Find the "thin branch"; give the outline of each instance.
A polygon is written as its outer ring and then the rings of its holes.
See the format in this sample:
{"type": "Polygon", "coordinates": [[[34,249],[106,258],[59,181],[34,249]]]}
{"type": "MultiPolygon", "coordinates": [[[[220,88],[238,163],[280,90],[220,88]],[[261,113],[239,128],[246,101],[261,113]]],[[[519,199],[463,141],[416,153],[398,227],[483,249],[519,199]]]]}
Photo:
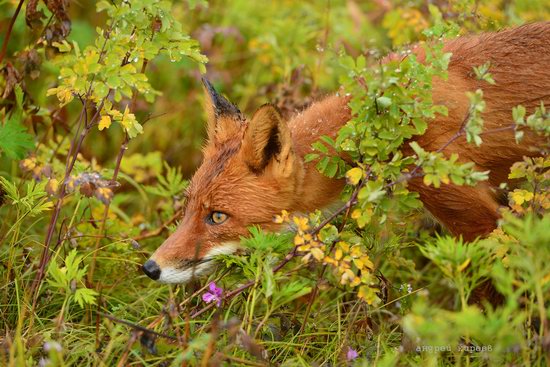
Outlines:
{"type": "Polygon", "coordinates": [[[6,53],[9,40],[10,39],[14,24],[19,14],[21,9],[24,2],[24,0],[20,0],[17,7],[15,12],[10,21],[0,52],[0,64],[1,64],[6,53]]]}
{"type": "Polygon", "coordinates": [[[129,321],[117,318],[109,314],[99,311],[97,311],[98,314],[111,320],[118,323],[126,325],[138,331],[153,335],[174,341],[178,341],[176,337],[155,331],[137,324],[133,323],[129,321]]]}
{"type": "Polygon", "coordinates": [[[136,241],[138,241],[146,239],[155,237],[160,235],[166,230],[168,226],[174,223],[177,219],[181,217],[181,215],[180,211],[179,211],[175,214],[165,222],[161,224],[161,226],[154,230],[146,232],[137,236],[133,238],[136,241]]]}

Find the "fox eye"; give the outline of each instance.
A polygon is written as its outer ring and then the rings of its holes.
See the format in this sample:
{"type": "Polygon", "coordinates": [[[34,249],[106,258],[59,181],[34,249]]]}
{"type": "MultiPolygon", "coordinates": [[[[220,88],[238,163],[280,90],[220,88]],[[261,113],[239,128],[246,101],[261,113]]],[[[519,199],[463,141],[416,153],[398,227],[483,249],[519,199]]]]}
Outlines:
{"type": "Polygon", "coordinates": [[[228,215],[222,212],[215,211],[211,213],[210,213],[208,217],[207,218],[207,222],[214,225],[221,224],[227,220],[228,219],[228,215]]]}

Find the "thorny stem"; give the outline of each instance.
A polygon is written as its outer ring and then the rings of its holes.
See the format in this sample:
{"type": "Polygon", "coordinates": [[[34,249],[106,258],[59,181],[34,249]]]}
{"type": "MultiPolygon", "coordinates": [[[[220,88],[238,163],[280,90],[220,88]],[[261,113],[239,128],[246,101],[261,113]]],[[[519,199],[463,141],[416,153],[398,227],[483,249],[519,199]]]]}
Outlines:
{"type": "Polygon", "coordinates": [[[7,29],[5,37],[0,52],[0,63],[2,63],[3,59],[5,56],[7,50],[7,46],[13,29],[14,24],[19,14],[21,9],[24,2],[24,0],[20,0],[14,14],[11,19],[7,29]]]}

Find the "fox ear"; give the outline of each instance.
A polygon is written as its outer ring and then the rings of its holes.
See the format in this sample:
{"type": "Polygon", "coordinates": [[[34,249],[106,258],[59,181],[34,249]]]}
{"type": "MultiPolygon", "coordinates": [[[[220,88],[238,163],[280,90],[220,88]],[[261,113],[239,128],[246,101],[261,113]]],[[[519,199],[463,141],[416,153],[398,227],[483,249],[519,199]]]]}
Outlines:
{"type": "Polygon", "coordinates": [[[243,156],[247,164],[254,173],[261,173],[269,163],[273,161],[280,170],[280,174],[286,175],[293,166],[293,158],[292,141],[290,131],[286,123],[282,118],[277,108],[272,105],[268,104],[259,108],[254,114],[247,127],[243,141],[243,156]]]}
{"type": "Polygon", "coordinates": [[[232,131],[239,127],[237,123],[244,120],[239,109],[216,91],[212,84],[203,76],[202,81],[207,97],[206,105],[207,117],[207,131],[209,140],[214,141],[222,129],[226,134],[228,130],[232,131]]]}

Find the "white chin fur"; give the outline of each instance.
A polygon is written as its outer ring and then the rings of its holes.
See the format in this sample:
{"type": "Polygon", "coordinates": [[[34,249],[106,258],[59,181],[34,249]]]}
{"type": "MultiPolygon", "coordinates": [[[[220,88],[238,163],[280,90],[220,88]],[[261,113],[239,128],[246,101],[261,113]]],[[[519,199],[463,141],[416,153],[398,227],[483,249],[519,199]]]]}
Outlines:
{"type": "MultiPolygon", "coordinates": [[[[181,283],[186,283],[195,278],[197,278],[210,273],[215,269],[215,264],[211,261],[206,261],[206,262],[198,264],[185,268],[180,269],[172,267],[166,267],[161,269],[161,273],[158,282],[170,284],[181,283]]],[[[215,256],[232,254],[238,250],[239,246],[238,242],[229,242],[213,248],[207,252],[204,258],[209,260],[215,256]]]]}
{"type": "Polygon", "coordinates": [[[162,269],[158,281],[162,283],[167,283],[171,284],[178,283],[188,283],[191,279],[199,277],[211,271],[213,264],[209,261],[184,269],[179,269],[171,267],[167,267],[162,269]]]}

